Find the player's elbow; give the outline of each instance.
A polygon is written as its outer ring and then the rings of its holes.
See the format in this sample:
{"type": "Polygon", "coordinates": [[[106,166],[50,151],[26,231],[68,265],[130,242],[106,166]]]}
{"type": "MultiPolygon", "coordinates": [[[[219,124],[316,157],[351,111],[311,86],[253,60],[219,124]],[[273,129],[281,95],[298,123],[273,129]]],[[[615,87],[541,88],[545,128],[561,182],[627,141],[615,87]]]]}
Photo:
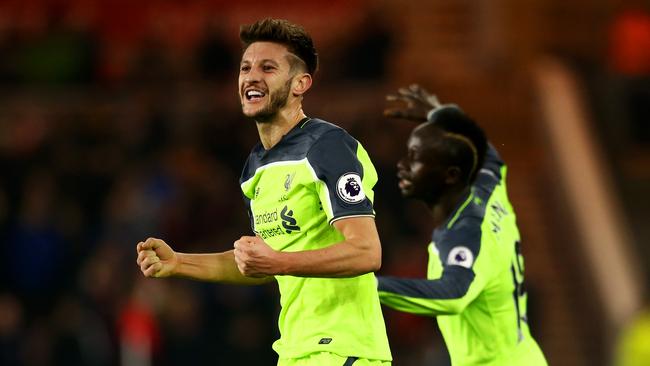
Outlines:
{"type": "Polygon", "coordinates": [[[467,288],[460,288],[456,287],[448,293],[449,300],[444,302],[444,307],[443,311],[445,315],[456,315],[464,312],[467,307],[472,300],[473,299],[469,296],[467,288]]]}
{"type": "Polygon", "coordinates": [[[378,271],[381,267],[382,261],[381,246],[378,240],[372,242],[365,251],[364,260],[364,266],[365,272],[374,272],[378,271]]]}
{"type": "Polygon", "coordinates": [[[351,266],[349,275],[360,275],[372,272],[375,272],[379,270],[381,266],[381,248],[378,240],[367,240],[365,241],[349,241],[349,243],[355,247],[354,261],[350,262],[351,266]]]}
{"type": "Polygon", "coordinates": [[[446,304],[445,308],[443,312],[446,315],[456,315],[460,314],[464,311],[467,306],[467,303],[463,300],[465,299],[458,299],[460,300],[454,300],[449,302],[451,303],[446,304]]]}
{"type": "Polygon", "coordinates": [[[381,267],[381,254],[377,255],[372,255],[368,260],[368,267],[366,272],[374,272],[378,271],[381,267]]]}

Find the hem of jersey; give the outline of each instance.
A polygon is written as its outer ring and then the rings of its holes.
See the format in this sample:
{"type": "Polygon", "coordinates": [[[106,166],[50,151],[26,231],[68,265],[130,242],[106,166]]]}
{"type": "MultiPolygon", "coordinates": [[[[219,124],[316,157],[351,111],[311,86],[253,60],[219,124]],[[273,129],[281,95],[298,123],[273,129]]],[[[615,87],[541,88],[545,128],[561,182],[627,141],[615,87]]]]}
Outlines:
{"type": "Polygon", "coordinates": [[[332,225],[333,223],[342,219],[348,218],[361,217],[375,217],[375,214],[354,214],[350,215],[347,215],[343,216],[335,217],[330,220],[329,221],[329,225],[332,225]]]}
{"type": "MultiPolygon", "coordinates": [[[[310,355],[319,353],[324,352],[334,354],[344,358],[346,357],[350,357],[349,353],[344,350],[334,349],[336,350],[328,349],[313,349],[304,351],[296,352],[288,352],[284,350],[279,351],[274,349],[278,355],[278,359],[288,360],[292,360],[304,358],[310,355]],[[284,355],[279,355],[281,351],[284,355]]],[[[392,354],[388,350],[388,354],[382,355],[378,354],[362,355],[357,355],[359,351],[356,351],[354,356],[363,359],[371,360],[375,361],[392,362],[393,360],[392,354]]],[[[352,351],[351,349],[346,351],[352,351]]]]}

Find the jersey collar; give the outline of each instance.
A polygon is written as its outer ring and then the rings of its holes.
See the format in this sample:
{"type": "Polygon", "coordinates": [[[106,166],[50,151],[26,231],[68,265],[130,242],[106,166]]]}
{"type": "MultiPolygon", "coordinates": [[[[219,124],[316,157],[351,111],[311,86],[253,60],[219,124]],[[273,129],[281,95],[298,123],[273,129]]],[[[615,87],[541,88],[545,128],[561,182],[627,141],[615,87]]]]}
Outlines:
{"type": "Polygon", "coordinates": [[[449,230],[457,220],[463,210],[467,207],[474,197],[475,188],[472,186],[470,190],[467,194],[466,198],[459,203],[453,213],[445,224],[444,227],[449,230]]]}
{"type": "Polygon", "coordinates": [[[307,124],[312,120],[310,117],[304,117],[295,125],[284,135],[282,137],[278,143],[271,148],[272,149],[267,150],[262,146],[261,142],[258,142],[254,149],[257,155],[261,158],[265,156],[272,151],[273,151],[280,147],[289,137],[293,135],[298,131],[299,131],[307,124]]]}

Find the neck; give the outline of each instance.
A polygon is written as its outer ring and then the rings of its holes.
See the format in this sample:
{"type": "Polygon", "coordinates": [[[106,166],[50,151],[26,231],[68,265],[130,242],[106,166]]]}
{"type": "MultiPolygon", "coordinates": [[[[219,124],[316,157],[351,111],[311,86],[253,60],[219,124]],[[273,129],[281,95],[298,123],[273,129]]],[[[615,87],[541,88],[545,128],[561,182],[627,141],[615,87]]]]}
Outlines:
{"type": "Polygon", "coordinates": [[[438,202],[431,205],[430,206],[433,218],[434,227],[437,227],[441,225],[453,214],[455,209],[459,206],[469,193],[471,189],[470,185],[454,190],[443,196],[438,202]]]}
{"type": "Polygon", "coordinates": [[[262,145],[267,150],[271,149],[274,146],[301,120],[306,117],[302,109],[301,103],[294,106],[287,105],[287,107],[281,109],[278,113],[272,120],[264,122],[256,122],[256,124],[262,145]]]}

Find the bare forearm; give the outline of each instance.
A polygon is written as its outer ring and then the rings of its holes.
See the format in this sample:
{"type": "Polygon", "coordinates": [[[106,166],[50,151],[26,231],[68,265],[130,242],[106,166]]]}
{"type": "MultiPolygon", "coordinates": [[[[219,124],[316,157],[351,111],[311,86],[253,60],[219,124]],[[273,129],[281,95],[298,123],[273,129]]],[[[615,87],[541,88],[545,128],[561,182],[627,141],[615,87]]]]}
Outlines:
{"type": "Polygon", "coordinates": [[[351,277],[360,275],[378,270],[381,264],[381,251],[379,245],[374,245],[370,244],[366,247],[362,247],[356,246],[344,241],[322,249],[297,252],[283,252],[281,258],[281,268],[282,274],[305,277],[351,277]]]}
{"type": "Polygon", "coordinates": [[[234,258],[233,250],[220,253],[199,254],[177,253],[179,263],[174,273],[174,276],[198,280],[215,282],[232,284],[249,285],[261,284],[273,281],[273,277],[267,277],[257,278],[247,277],[241,274],[236,265],[234,258]]]}
{"type": "Polygon", "coordinates": [[[341,218],[332,225],[342,234],[344,240],[340,242],[321,249],[292,252],[281,252],[273,250],[261,237],[243,236],[234,243],[235,250],[233,254],[239,271],[247,276],[256,277],[274,275],[287,275],[305,277],[353,277],[378,270],[381,264],[381,246],[374,222],[374,218],[370,217],[341,218]]]}

